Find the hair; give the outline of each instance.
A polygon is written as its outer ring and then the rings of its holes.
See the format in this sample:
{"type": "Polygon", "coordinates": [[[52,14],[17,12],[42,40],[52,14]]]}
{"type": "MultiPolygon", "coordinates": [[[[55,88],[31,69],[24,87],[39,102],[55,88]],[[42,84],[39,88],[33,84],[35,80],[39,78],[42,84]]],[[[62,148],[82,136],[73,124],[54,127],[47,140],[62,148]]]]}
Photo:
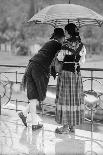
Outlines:
{"type": "Polygon", "coordinates": [[[79,35],[79,32],[76,31],[76,27],[78,30],[78,28],[74,23],[70,23],[65,26],[65,30],[67,31],[70,36],[70,39],[68,39],[72,42],[73,40],[74,42],[78,40],[80,43],[81,41],[81,39],[79,35]]]}
{"type": "Polygon", "coordinates": [[[50,38],[51,39],[57,39],[65,36],[64,31],[62,28],[55,28],[53,33],[50,38]]]}
{"type": "Polygon", "coordinates": [[[71,35],[69,36],[75,36],[75,34],[76,30],[74,29],[78,28],[74,23],[70,23],[66,25],[65,28],[65,29],[68,33],[69,34],[71,35]]]}

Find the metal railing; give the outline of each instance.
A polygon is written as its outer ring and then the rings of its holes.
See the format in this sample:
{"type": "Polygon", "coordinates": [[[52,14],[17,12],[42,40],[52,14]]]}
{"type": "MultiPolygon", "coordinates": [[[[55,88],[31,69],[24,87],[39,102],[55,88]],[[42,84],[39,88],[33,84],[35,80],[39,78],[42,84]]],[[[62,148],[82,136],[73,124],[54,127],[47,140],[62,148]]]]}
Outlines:
{"type": "MultiPolygon", "coordinates": [[[[0,115],[1,113],[1,108],[6,109],[14,110],[18,111],[21,109],[18,109],[18,105],[24,103],[22,104],[29,103],[28,99],[24,100],[25,99],[19,99],[22,98],[22,94],[20,93],[21,94],[17,93],[20,91],[19,89],[22,77],[24,73],[26,66],[8,65],[0,65],[0,91],[1,89],[0,96],[1,96],[0,101],[0,115]],[[12,108],[7,107],[7,106],[9,102],[13,102],[13,106],[15,103],[15,109],[14,107],[12,108]],[[18,84],[18,86],[16,92],[15,91],[14,86],[15,88],[18,84]],[[20,98],[17,96],[21,96],[20,98]],[[15,98],[12,97],[15,96],[15,98]]],[[[101,107],[103,100],[102,101],[103,93],[103,76],[102,78],[103,73],[103,69],[97,68],[81,68],[82,77],[83,79],[84,91],[86,91],[90,90],[91,92],[94,91],[100,94],[101,98],[101,107]]],[[[46,108],[42,108],[42,114],[50,112],[52,112],[52,110],[55,106],[55,104],[51,104],[47,103],[46,102],[45,100],[43,104],[41,105],[45,107],[46,108]],[[45,110],[48,106],[50,110],[45,110]]],[[[49,83],[49,87],[56,87],[56,84],[53,85],[49,83]]]]}

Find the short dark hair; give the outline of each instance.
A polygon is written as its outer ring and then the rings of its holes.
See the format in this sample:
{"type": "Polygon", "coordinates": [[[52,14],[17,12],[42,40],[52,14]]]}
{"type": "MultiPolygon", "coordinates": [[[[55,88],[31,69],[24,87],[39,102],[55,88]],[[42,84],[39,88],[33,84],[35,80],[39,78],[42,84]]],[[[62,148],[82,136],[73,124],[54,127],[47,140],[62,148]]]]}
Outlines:
{"type": "Polygon", "coordinates": [[[65,28],[65,29],[68,33],[68,35],[69,33],[72,37],[74,33],[75,35],[75,29],[78,28],[74,23],[70,23],[66,25],[65,28]]]}
{"type": "Polygon", "coordinates": [[[50,39],[53,39],[60,38],[65,36],[64,31],[62,28],[55,28],[53,33],[50,39]]]}

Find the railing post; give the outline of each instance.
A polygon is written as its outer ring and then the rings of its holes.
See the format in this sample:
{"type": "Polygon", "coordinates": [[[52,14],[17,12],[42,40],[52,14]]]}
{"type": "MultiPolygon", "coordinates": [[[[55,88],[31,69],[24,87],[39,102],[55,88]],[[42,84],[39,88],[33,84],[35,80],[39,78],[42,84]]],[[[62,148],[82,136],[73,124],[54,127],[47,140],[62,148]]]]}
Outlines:
{"type": "MultiPolygon", "coordinates": [[[[0,96],[0,116],[1,114],[1,94],[0,96]]],[[[1,81],[1,72],[0,74],[0,83],[1,81]]]]}
{"type": "Polygon", "coordinates": [[[93,91],[93,71],[91,71],[91,91],[93,91]]]}
{"type": "Polygon", "coordinates": [[[42,106],[42,117],[44,114],[44,102],[43,101],[41,102],[42,106]]]}
{"type": "Polygon", "coordinates": [[[18,82],[17,74],[18,74],[16,70],[16,85],[18,82]]]}
{"type": "Polygon", "coordinates": [[[18,100],[16,98],[16,113],[18,110],[18,100]]]}
{"type": "Polygon", "coordinates": [[[0,96],[0,116],[1,114],[1,94],[0,96]]]}

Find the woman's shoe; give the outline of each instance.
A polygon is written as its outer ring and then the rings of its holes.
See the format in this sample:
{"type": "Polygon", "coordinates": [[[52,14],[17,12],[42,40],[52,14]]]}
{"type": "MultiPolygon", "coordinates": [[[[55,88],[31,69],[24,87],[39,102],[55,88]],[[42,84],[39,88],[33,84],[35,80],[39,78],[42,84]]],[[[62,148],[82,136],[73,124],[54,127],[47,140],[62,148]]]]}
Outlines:
{"type": "Polygon", "coordinates": [[[60,134],[68,134],[69,133],[69,129],[67,128],[62,127],[60,128],[57,127],[55,131],[55,133],[60,134]]]}
{"type": "Polygon", "coordinates": [[[28,118],[24,116],[23,112],[19,112],[21,113],[18,113],[18,115],[21,119],[24,125],[27,127],[26,118],[28,118]]]}
{"type": "Polygon", "coordinates": [[[62,130],[59,130],[61,129],[57,127],[55,130],[55,133],[60,134],[62,134],[62,130]]]}
{"type": "Polygon", "coordinates": [[[36,125],[32,125],[32,131],[35,131],[42,128],[43,126],[43,124],[39,124],[39,123],[36,125]]]}
{"type": "Polygon", "coordinates": [[[75,129],[72,125],[71,127],[69,127],[70,132],[75,133],[75,129]]]}

